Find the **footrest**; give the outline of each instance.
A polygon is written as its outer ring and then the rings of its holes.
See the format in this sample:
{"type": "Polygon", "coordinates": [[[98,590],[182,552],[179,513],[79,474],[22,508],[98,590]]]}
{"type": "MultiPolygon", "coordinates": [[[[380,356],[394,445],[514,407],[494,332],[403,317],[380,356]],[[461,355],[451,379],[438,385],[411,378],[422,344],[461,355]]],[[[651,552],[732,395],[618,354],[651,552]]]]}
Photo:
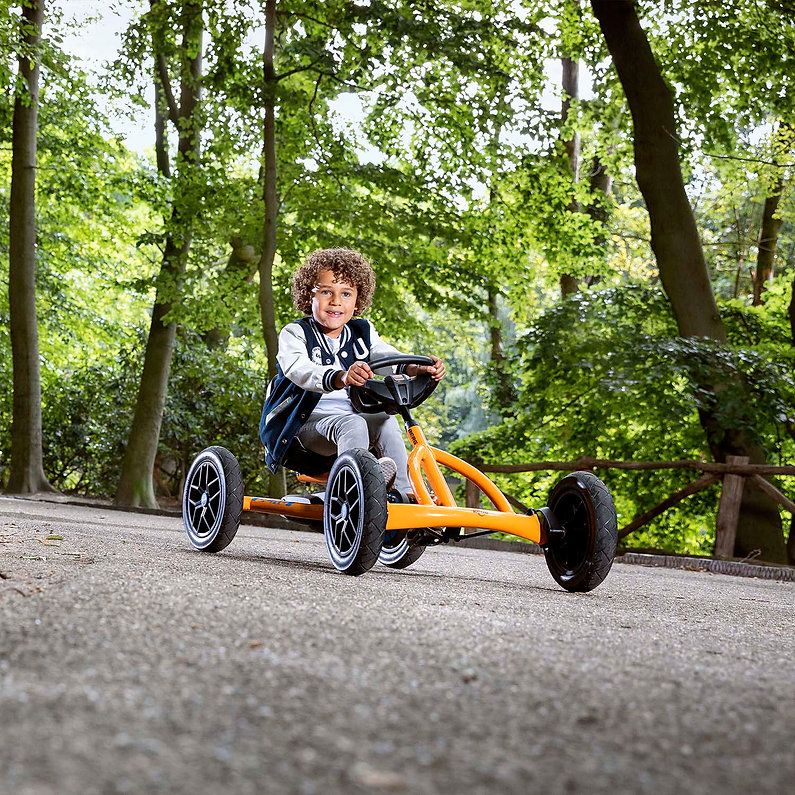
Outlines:
{"type": "Polygon", "coordinates": [[[282,499],[287,502],[303,504],[322,505],[325,493],[326,492],[319,492],[321,493],[307,495],[303,494],[299,495],[287,495],[282,499]]]}

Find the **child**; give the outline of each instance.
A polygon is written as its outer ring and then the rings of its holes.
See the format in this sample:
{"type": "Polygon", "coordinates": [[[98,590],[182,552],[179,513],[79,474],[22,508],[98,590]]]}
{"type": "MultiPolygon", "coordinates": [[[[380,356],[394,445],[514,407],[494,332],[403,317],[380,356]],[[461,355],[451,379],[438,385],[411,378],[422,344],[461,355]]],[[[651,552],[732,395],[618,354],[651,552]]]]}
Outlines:
{"type": "MultiPolygon", "coordinates": [[[[369,320],[354,317],[370,307],[375,288],[375,274],[363,255],[349,249],[326,249],[312,252],[293,276],[292,289],[294,304],[304,317],[285,326],[279,335],[277,374],[269,385],[260,425],[260,437],[265,448],[267,467],[274,472],[296,448],[331,457],[353,448],[376,449],[387,486],[406,494],[411,489],[407,473],[407,455],[399,427],[392,416],[385,414],[356,414],[348,397],[346,387],[363,385],[374,374],[369,365],[371,359],[400,352],[382,340],[369,320]]],[[[445,376],[444,363],[434,355],[432,366],[407,365],[398,369],[410,376],[428,372],[437,382],[445,376]]]]}

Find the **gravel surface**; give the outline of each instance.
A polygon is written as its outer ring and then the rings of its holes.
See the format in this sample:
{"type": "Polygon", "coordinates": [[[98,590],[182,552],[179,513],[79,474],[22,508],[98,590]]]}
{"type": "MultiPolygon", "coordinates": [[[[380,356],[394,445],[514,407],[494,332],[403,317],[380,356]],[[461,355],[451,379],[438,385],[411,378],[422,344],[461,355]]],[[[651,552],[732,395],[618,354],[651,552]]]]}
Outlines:
{"type": "Polygon", "coordinates": [[[588,595],[571,595],[557,588],[540,556],[448,547],[429,550],[412,568],[397,573],[380,567],[360,578],[348,578],[332,570],[320,535],[243,526],[231,546],[215,557],[191,551],[175,519],[0,498],[0,791],[18,793],[229,792],[786,792],[795,780],[795,584],[626,565],[614,568],[604,585],[588,595]]]}

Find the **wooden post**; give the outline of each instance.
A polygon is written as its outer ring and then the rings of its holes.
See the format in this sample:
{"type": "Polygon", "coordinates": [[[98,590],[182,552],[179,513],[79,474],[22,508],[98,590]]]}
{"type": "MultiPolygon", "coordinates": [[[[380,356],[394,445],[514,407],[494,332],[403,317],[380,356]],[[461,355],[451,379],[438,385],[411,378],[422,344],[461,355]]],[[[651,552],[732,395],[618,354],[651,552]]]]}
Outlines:
{"type": "MultiPolygon", "coordinates": [[[[744,485],[744,477],[739,475],[725,474],[723,484],[716,524],[715,558],[727,559],[733,557],[739,512],[744,485]]],[[[748,464],[748,456],[727,456],[726,463],[737,465],[748,464]]]]}
{"type": "Polygon", "coordinates": [[[467,508],[480,508],[480,490],[471,480],[467,479],[465,486],[465,503],[467,508]]]}

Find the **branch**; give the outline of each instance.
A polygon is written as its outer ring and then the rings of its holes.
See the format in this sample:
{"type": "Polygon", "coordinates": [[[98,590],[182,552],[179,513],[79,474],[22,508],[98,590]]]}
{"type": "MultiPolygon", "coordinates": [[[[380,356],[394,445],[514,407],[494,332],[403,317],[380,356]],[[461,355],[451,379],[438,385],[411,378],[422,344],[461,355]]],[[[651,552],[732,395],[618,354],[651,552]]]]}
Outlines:
{"type": "MultiPolygon", "coordinates": [[[[759,158],[750,158],[733,155],[724,155],[702,150],[702,154],[708,157],[719,159],[732,160],[769,165],[783,169],[795,167],[795,162],[791,163],[781,163],[776,161],[772,161],[759,158]]],[[[664,132],[679,145],[683,146],[685,142],[665,128],[664,132]]]]}
{"type": "Polygon", "coordinates": [[[179,118],[179,109],[175,100],[168,71],[165,57],[162,53],[158,53],[156,57],[156,64],[158,76],[161,84],[164,98],[165,98],[168,112],[168,117],[171,122],[176,125],[179,118]]]}
{"type": "Polygon", "coordinates": [[[795,163],[784,163],[757,158],[748,158],[739,156],[727,155],[720,155],[716,153],[708,152],[703,152],[706,156],[717,159],[734,160],[745,162],[755,163],[773,166],[779,168],[785,169],[795,167],[795,163]]]}
{"type": "Polygon", "coordinates": [[[280,74],[276,75],[274,79],[278,82],[292,75],[302,72],[311,70],[315,65],[324,59],[326,54],[324,53],[315,59],[308,65],[296,67],[280,74]]]}
{"type": "Polygon", "coordinates": [[[331,30],[340,30],[340,28],[322,20],[316,18],[304,13],[296,12],[282,12],[282,16],[289,18],[292,17],[308,20],[316,24],[331,30]]]}
{"type": "MultiPolygon", "coordinates": [[[[325,150],[320,140],[314,115],[314,104],[317,98],[321,81],[324,75],[323,73],[318,73],[312,97],[308,105],[308,115],[313,137],[318,148],[321,159],[325,150]]],[[[336,183],[340,191],[344,191],[344,187],[338,178],[334,170],[330,165],[330,160],[326,158],[325,163],[326,169],[336,183]]]]}
{"type": "Polygon", "coordinates": [[[357,84],[340,78],[332,72],[316,69],[311,69],[307,67],[308,70],[314,71],[319,75],[326,76],[338,83],[352,89],[359,91],[372,91],[374,86],[366,86],[357,84]]]}

